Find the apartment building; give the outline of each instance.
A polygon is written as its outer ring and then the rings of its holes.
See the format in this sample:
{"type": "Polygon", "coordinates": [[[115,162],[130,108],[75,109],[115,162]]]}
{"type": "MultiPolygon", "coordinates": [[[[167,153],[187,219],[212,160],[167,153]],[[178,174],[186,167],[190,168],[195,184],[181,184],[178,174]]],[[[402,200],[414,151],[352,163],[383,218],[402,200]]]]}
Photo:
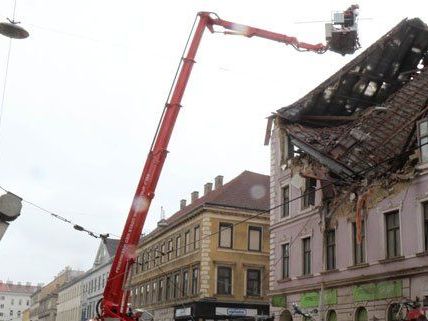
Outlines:
{"type": "Polygon", "coordinates": [[[274,209],[271,213],[270,288],[272,308],[276,320],[287,321],[303,318],[292,314],[292,303],[298,303],[304,311],[319,310],[314,314],[315,320],[342,321],[395,320],[400,301],[412,300],[428,306],[428,147],[428,121],[427,117],[428,75],[425,58],[428,53],[428,28],[420,19],[404,20],[378,41],[315,89],[293,104],[279,110],[270,121],[275,125],[271,138],[271,205],[274,209]]]}
{"type": "Polygon", "coordinates": [[[24,310],[28,309],[30,305],[30,298],[33,293],[37,290],[37,286],[34,286],[29,283],[28,282],[24,284],[20,282],[14,283],[11,281],[4,282],[0,281],[0,321],[21,321],[24,310]]]}
{"type": "MultiPolygon", "coordinates": [[[[81,320],[88,320],[97,317],[96,308],[98,301],[102,298],[107,279],[110,271],[113,260],[119,241],[118,239],[105,238],[100,243],[91,269],[86,272],[79,281],[81,292],[80,310],[81,320]]],[[[75,298],[73,300],[77,305],[77,299],[75,298]]],[[[71,320],[63,320],[66,321],[73,321],[71,320]]]]}
{"type": "Polygon", "coordinates": [[[269,240],[269,176],[245,171],[229,182],[223,185],[223,176],[215,177],[214,190],[212,182],[205,184],[202,197],[197,191],[192,193],[190,205],[184,199],[180,203],[180,210],[167,219],[161,220],[155,230],[144,237],[137,251],[138,257],[129,284],[131,292],[130,301],[134,307],[141,307],[151,314],[155,321],[184,320],[200,320],[252,318],[263,315],[269,315],[269,307],[267,294],[268,286],[269,240]]]}

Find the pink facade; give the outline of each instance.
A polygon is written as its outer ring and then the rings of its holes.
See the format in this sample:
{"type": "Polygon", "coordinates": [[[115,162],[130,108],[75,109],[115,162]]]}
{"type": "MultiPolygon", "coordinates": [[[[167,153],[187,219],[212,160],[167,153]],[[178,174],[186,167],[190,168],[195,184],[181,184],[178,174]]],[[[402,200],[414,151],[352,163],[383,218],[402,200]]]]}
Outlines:
{"type": "MultiPolygon", "coordinates": [[[[391,187],[387,196],[368,211],[364,216],[365,237],[363,263],[354,264],[354,247],[353,224],[355,220],[355,211],[331,219],[335,233],[335,268],[331,270],[326,269],[326,245],[322,229],[323,219],[321,208],[322,190],[315,191],[315,204],[303,210],[302,197],[302,183],[304,179],[297,171],[281,163],[280,130],[275,129],[271,141],[271,208],[283,202],[282,187],[289,186],[289,216],[282,217],[283,208],[279,207],[271,212],[271,257],[270,290],[273,297],[284,296],[287,307],[273,307],[276,317],[285,320],[284,311],[294,302],[302,302],[302,295],[323,290],[333,289],[336,296],[335,305],[319,302],[317,308],[321,311],[315,316],[320,319],[325,318],[329,310],[335,310],[341,320],[354,320],[356,310],[363,305],[368,311],[369,320],[376,318],[380,320],[387,319],[388,304],[405,299],[428,298],[428,250],[425,245],[426,232],[424,222],[423,202],[428,202],[428,172],[421,168],[413,179],[391,187]],[[389,280],[400,280],[400,292],[398,297],[391,297],[386,300],[361,301],[355,302],[353,296],[353,288],[361,284],[374,284],[389,280]],[[386,230],[385,213],[398,210],[399,222],[399,256],[387,259],[386,246],[386,230]],[[307,275],[303,275],[303,240],[310,237],[311,247],[311,272],[307,275]],[[289,244],[289,276],[283,278],[283,244],[289,244]]],[[[320,181],[317,181],[317,188],[321,188],[320,181]]]]}

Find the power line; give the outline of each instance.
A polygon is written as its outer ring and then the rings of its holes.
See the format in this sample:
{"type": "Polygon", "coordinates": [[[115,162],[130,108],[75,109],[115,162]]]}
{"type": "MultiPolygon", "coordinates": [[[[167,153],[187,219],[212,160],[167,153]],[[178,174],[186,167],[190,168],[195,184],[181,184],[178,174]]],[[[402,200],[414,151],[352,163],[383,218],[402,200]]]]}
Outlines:
{"type": "MultiPolygon", "coordinates": [[[[318,188],[313,189],[309,192],[304,193],[299,196],[279,204],[272,207],[267,210],[261,211],[249,217],[234,223],[233,222],[233,227],[248,221],[254,218],[258,217],[263,214],[269,213],[271,211],[281,207],[289,204],[294,201],[298,200],[314,192],[324,189],[333,185],[337,183],[336,181],[334,182],[330,182],[318,188]]],[[[382,161],[371,167],[362,170],[352,175],[347,178],[357,177],[365,173],[372,171],[385,164],[394,160],[410,155],[413,151],[418,149],[428,144],[428,143],[424,143],[417,146],[395,156],[386,159],[382,161]]],[[[224,228],[220,228],[219,230],[206,235],[199,240],[193,241],[189,243],[179,247],[175,248],[175,251],[187,247],[218,234],[225,230],[229,229],[231,227],[226,227],[224,228]]],[[[160,252],[164,255],[167,254],[160,252]]]]}
{"type": "MultiPolygon", "coordinates": [[[[382,165],[388,162],[410,155],[414,151],[428,144],[428,143],[423,143],[412,148],[395,156],[388,158],[369,168],[362,170],[347,178],[353,177],[357,177],[362,174],[368,172],[372,171],[382,165]]],[[[250,217],[238,222],[234,223],[233,227],[255,217],[257,217],[272,210],[288,204],[294,201],[303,198],[310,193],[305,193],[300,195],[300,196],[282,203],[273,207],[268,210],[262,211],[250,217]]],[[[219,231],[208,234],[199,240],[197,241],[191,242],[188,244],[189,246],[196,243],[220,233],[222,229],[217,230],[219,231]]],[[[324,189],[325,188],[333,185],[337,182],[330,182],[319,188],[314,188],[313,192],[324,189]]],[[[312,217],[311,215],[302,227],[298,234],[299,235],[303,229],[309,222],[312,217]]],[[[120,277],[132,268],[129,268],[129,270],[119,273],[114,277],[110,280],[120,277]]],[[[282,259],[282,255],[274,264],[275,265],[282,259]]],[[[291,245],[295,242],[298,237],[291,241],[291,245]]],[[[159,252],[163,255],[167,254],[157,250],[159,252]]],[[[175,249],[180,249],[186,246],[182,246],[175,249]]],[[[133,263],[137,262],[135,259],[133,263]]],[[[143,264],[148,262],[147,261],[142,263],[143,264]]],[[[137,264],[141,265],[141,263],[137,264]]]]}
{"type": "MultiPolygon", "coordinates": [[[[22,199],[22,202],[30,205],[38,209],[42,212],[48,214],[56,219],[57,219],[63,222],[72,225],[75,230],[87,233],[89,235],[95,238],[99,238],[103,239],[107,238],[110,234],[110,233],[103,234],[94,232],[88,229],[87,229],[80,225],[75,223],[68,219],[41,206],[33,202],[29,201],[25,199],[22,199]]],[[[7,193],[11,192],[9,191],[1,186],[0,185],[0,189],[7,193]]],[[[12,193],[15,194],[16,196],[16,193],[12,193]]]]}

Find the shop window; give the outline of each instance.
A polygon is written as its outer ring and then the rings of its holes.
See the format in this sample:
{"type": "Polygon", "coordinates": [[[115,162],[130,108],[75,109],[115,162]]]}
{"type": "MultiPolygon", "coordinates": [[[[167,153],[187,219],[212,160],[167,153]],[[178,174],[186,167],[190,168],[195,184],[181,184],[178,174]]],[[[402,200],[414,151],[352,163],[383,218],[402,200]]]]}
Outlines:
{"type": "Polygon", "coordinates": [[[365,225],[363,220],[361,223],[361,240],[359,244],[358,242],[357,227],[356,223],[352,223],[353,246],[353,253],[354,265],[362,264],[365,263],[365,225]]]}
{"type": "Polygon", "coordinates": [[[220,223],[219,226],[219,247],[226,248],[232,248],[233,246],[233,224],[227,223],[220,223]]]}
{"type": "Polygon", "coordinates": [[[229,267],[218,267],[217,270],[217,294],[219,294],[228,295],[232,293],[232,269],[229,267]]]}
{"type": "Polygon", "coordinates": [[[420,161],[423,163],[428,162],[428,119],[424,119],[419,122],[418,123],[418,140],[420,148],[420,161]]]}
{"type": "Polygon", "coordinates": [[[261,292],[261,274],[260,270],[251,269],[247,269],[247,290],[246,292],[247,296],[260,296],[261,292]]]}
{"type": "Polygon", "coordinates": [[[309,236],[308,238],[304,238],[302,241],[303,249],[303,275],[310,275],[311,273],[311,241],[309,236]]]}
{"type": "Polygon", "coordinates": [[[428,251],[428,202],[424,202],[423,205],[424,224],[424,250],[427,251],[428,251]]]}
{"type": "Polygon", "coordinates": [[[326,269],[328,270],[332,270],[336,268],[336,260],[335,253],[336,249],[335,238],[335,230],[330,230],[326,232],[326,269]]]}
{"type": "Polygon", "coordinates": [[[327,314],[327,316],[326,321],[337,321],[337,315],[335,311],[336,310],[329,310],[327,314]]]}
{"type": "Polygon", "coordinates": [[[182,296],[185,297],[188,295],[189,281],[189,272],[190,271],[186,270],[184,272],[183,270],[182,283],[182,296]]]}
{"type": "Polygon", "coordinates": [[[185,242],[184,247],[184,252],[186,253],[190,252],[190,241],[191,243],[190,234],[190,230],[189,230],[185,232],[185,236],[184,241],[185,242]]]}
{"type": "Polygon", "coordinates": [[[307,208],[311,205],[315,205],[315,195],[317,180],[313,178],[306,178],[305,181],[305,189],[303,193],[303,208],[307,208]]]}
{"type": "Polygon", "coordinates": [[[289,217],[290,213],[289,212],[290,207],[289,204],[290,196],[289,194],[290,190],[288,185],[282,188],[282,208],[281,217],[289,217]]]}
{"type": "Polygon", "coordinates": [[[198,249],[200,245],[199,242],[200,244],[200,229],[199,225],[194,228],[194,249],[198,249]]]}
{"type": "Polygon", "coordinates": [[[399,211],[394,211],[386,214],[385,213],[386,231],[386,240],[387,258],[392,258],[400,256],[400,239],[399,216],[399,211]]]}
{"type": "Polygon", "coordinates": [[[200,268],[196,267],[192,269],[192,295],[196,295],[198,292],[199,274],[199,269],[200,268]]]}
{"type": "Polygon", "coordinates": [[[356,314],[355,321],[368,321],[368,317],[367,310],[363,307],[359,307],[356,312],[356,314]]]}
{"type": "Polygon", "coordinates": [[[253,251],[261,251],[262,233],[262,228],[260,227],[253,226],[249,226],[248,245],[248,250],[253,251]]]}
{"type": "Polygon", "coordinates": [[[285,279],[289,277],[289,245],[288,243],[282,245],[282,278],[285,279]]]}

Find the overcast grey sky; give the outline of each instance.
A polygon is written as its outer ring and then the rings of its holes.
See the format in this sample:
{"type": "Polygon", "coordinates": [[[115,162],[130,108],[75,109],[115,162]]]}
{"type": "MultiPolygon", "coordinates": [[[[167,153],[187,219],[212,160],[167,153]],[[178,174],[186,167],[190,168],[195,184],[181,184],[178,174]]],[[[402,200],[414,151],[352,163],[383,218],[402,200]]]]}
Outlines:
{"type": "MultiPolygon", "coordinates": [[[[294,24],[295,21],[328,20],[333,10],[343,10],[352,3],[345,1],[250,1],[246,0],[110,1],[17,0],[16,18],[31,34],[27,40],[13,40],[0,133],[0,185],[28,200],[36,203],[96,232],[120,235],[154,132],[182,50],[197,11],[214,11],[225,19],[295,36],[304,41],[318,43],[324,40],[324,24],[294,24]]],[[[220,174],[228,181],[244,170],[269,174],[269,147],[263,146],[266,118],[272,111],[295,101],[354,57],[329,53],[322,55],[296,52],[290,47],[265,40],[225,36],[206,32],[202,41],[195,66],[184,97],[182,110],[170,143],[170,150],[144,230],[149,231],[155,227],[162,205],[168,217],[178,209],[180,199],[189,198],[192,191],[202,189],[204,184],[220,174]]],[[[47,282],[65,266],[86,270],[91,266],[99,241],[84,234],[30,206],[24,205],[21,216],[13,223],[0,243],[0,280],[47,282]]],[[[428,1],[409,1],[401,2],[360,0],[361,16],[373,19],[360,21],[360,38],[364,49],[405,17],[419,17],[428,22],[428,1]]],[[[0,37],[0,90],[3,86],[9,39],[0,37]]],[[[12,16],[13,0],[2,0],[0,4],[0,21],[12,16]]]]}

